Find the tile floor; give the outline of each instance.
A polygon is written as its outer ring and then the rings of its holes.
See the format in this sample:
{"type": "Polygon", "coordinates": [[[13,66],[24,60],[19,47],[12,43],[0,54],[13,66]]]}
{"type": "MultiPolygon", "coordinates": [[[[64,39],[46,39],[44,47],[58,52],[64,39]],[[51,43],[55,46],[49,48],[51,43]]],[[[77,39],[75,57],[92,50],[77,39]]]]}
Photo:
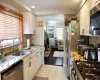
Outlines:
{"type": "Polygon", "coordinates": [[[64,51],[57,51],[54,49],[53,48],[49,56],[47,57],[45,57],[45,64],[51,65],[62,66],[63,66],[63,61],[64,55],[64,51]]]}
{"type": "Polygon", "coordinates": [[[67,68],[58,66],[48,65],[42,65],[41,67],[36,74],[37,77],[45,77],[49,79],[47,80],[68,80],[66,76],[67,72],[66,74],[66,69],[67,68]]]}

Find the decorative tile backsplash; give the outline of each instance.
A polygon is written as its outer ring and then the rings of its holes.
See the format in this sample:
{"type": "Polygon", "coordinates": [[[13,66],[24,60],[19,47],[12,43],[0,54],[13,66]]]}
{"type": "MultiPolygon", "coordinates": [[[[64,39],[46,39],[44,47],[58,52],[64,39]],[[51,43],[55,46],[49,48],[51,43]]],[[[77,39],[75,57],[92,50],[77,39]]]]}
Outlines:
{"type": "Polygon", "coordinates": [[[90,39],[90,45],[92,43],[96,44],[100,43],[100,36],[91,36],[90,39]]]}

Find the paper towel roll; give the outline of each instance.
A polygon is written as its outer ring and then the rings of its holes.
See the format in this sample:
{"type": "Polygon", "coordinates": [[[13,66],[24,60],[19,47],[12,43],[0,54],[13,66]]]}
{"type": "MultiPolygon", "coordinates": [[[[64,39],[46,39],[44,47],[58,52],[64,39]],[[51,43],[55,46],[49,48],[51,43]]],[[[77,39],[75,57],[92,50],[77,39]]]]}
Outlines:
{"type": "Polygon", "coordinates": [[[27,39],[27,48],[30,48],[30,39],[27,39]]]}

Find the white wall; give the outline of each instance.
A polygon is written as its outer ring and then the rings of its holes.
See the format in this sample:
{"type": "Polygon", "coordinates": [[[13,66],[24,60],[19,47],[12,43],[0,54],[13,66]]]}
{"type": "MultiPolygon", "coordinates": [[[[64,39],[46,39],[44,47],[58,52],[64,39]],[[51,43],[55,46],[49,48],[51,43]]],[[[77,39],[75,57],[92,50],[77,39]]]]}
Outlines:
{"type": "Polygon", "coordinates": [[[44,45],[44,33],[45,21],[44,16],[37,16],[37,21],[43,21],[44,24],[43,27],[40,27],[36,26],[36,33],[37,34],[33,35],[33,39],[32,43],[38,45],[44,45]]]}

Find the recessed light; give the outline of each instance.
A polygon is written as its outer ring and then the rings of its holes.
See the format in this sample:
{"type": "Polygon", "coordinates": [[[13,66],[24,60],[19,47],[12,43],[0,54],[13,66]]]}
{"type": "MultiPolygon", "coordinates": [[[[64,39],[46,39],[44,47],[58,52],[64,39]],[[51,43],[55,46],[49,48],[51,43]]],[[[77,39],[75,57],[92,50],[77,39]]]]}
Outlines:
{"type": "Polygon", "coordinates": [[[32,8],[35,8],[35,6],[32,6],[32,8]]]}

